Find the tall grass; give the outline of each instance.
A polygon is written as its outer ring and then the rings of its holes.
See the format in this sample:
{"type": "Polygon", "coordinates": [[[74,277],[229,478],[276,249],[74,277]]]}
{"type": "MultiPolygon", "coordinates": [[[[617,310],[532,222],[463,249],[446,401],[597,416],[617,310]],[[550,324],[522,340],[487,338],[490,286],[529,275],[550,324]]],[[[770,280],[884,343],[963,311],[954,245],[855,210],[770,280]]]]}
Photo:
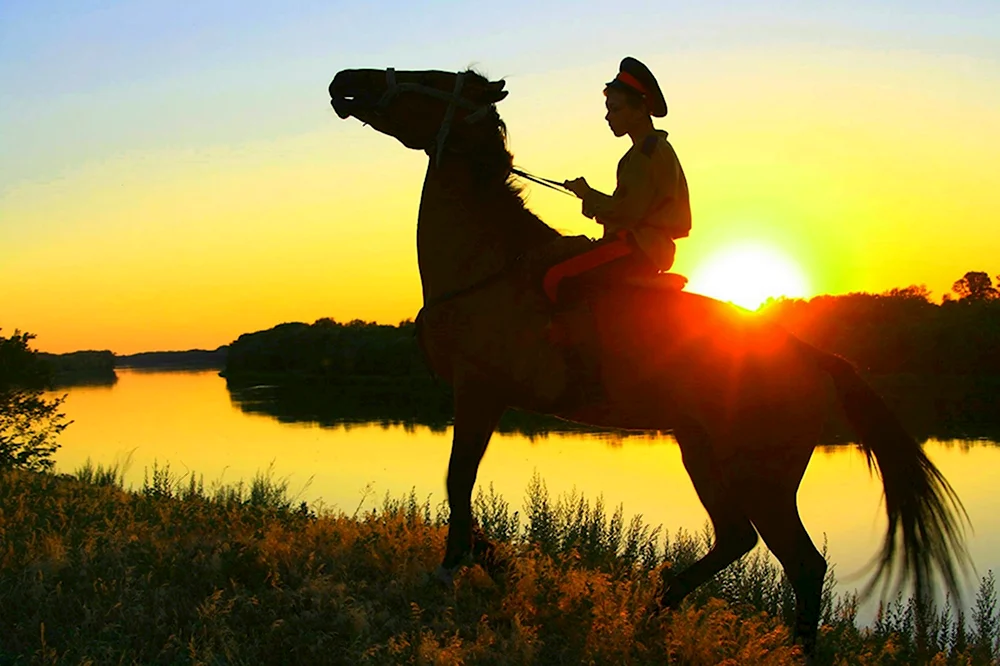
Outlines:
{"type": "MultiPolygon", "coordinates": [[[[529,486],[522,515],[489,487],[475,495],[474,510],[483,533],[497,540],[501,566],[490,575],[476,565],[460,572],[453,590],[442,587],[429,573],[441,559],[447,520],[447,505],[421,501],[413,492],[401,498],[386,497],[378,509],[348,515],[313,509],[289,496],[287,484],[267,469],[248,483],[206,486],[195,474],[177,475],[166,465],[147,469],[141,489],[125,490],[121,466],[105,468],[88,463],[70,477],[10,471],[0,475],[0,663],[361,664],[803,664],[786,628],[794,598],[778,567],[756,550],[697,591],[681,610],[657,616],[649,612],[663,568],[684,567],[706,551],[712,534],[666,533],[574,493],[553,499],[537,476],[529,486]]],[[[968,618],[954,608],[920,610],[901,597],[883,606],[871,628],[857,627],[857,598],[834,596],[832,571],[825,587],[817,664],[991,664],[1000,656],[996,585],[992,572],[984,578],[968,618]]]]}

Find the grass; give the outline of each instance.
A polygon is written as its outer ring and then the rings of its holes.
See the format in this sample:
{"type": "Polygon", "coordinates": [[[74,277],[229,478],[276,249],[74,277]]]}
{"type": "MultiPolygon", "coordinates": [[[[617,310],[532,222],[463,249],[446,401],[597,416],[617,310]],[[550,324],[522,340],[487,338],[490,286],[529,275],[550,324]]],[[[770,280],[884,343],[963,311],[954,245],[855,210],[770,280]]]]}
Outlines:
{"type": "MultiPolygon", "coordinates": [[[[454,589],[445,589],[429,575],[442,556],[448,509],[410,496],[385,499],[378,510],[351,514],[320,513],[288,497],[287,486],[268,469],[247,484],[207,486],[193,475],[178,477],[166,465],[147,470],[142,489],[124,490],[122,469],[87,465],[70,476],[11,471],[0,474],[0,664],[762,664],[803,664],[785,625],[794,605],[789,587],[769,559],[755,550],[695,593],[682,610],[654,617],[648,611],[662,567],[683,567],[705,551],[711,533],[667,535],[576,494],[553,499],[537,477],[528,489],[523,516],[490,489],[477,493],[474,507],[483,531],[499,541],[507,571],[492,578],[476,565],[460,572],[454,589]]],[[[1000,635],[993,573],[984,578],[969,618],[946,608],[925,610],[920,623],[913,603],[900,598],[884,606],[872,628],[856,627],[856,597],[834,597],[832,573],[826,584],[817,664],[997,664],[1000,635]]]]}

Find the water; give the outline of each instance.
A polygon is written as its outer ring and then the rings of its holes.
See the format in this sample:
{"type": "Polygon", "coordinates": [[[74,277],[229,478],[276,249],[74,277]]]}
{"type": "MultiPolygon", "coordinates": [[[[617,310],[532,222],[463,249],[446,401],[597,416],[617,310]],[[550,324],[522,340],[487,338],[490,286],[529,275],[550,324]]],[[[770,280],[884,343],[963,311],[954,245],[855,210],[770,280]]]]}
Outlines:
{"type": "MultiPolygon", "coordinates": [[[[118,370],[119,381],[111,387],[75,387],[68,390],[64,410],[73,423],[64,433],[56,456],[57,472],[72,472],[89,460],[105,465],[130,459],[125,484],[140,487],[153,464],[169,464],[172,473],[203,475],[205,483],[245,481],[272,465],[276,476],[288,480],[290,491],[301,501],[350,513],[378,506],[386,493],[396,498],[413,489],[421,499],[430,498],[432,506],[445,499],[445,474],[450,448],[451,429],[369,423],[320,426],[314,423],[282,422],[272,416],[241,410],[215,371],[156,373],[118,370]]],[[[700,532],[708,519],[681,464],[679,449],[670,436],[617,436],[605,434],[553,433],[534,437],[497,433],[480,467],[477,487],[492,487],[517,509],[536,471],[553,497],[575,490],[592,500],[602,496],[609,513],[621,503],[626,520],[639,513],[648,524],[700,532]]],[[[878,550],[886,526],[880,482],[870,476],[863,456],[852,446],[818,447],[798,491],[801,518],[818,546],[826,538],[842,591],[860,587],[866,578],[852,578],[878,550]]],[[[975,531],[969,535],[970,551],[979,576],[991,569],[1000,574],[1000,507],[996,491],[1000,444],[989,440],[929,441],[924,449],[956,489],[966,508],[975,531]]],[[[870,617],[871,608],[864,608],[860,618],[870,617]]]]}

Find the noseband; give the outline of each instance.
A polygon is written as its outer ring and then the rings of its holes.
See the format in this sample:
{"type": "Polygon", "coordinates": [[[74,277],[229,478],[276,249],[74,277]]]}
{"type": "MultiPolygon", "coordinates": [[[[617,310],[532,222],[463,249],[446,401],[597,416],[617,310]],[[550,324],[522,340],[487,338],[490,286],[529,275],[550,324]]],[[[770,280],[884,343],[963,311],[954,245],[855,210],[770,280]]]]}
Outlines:
{"type": "MultiPolygon", "coordinates": [[[[386,90],[380,98],[375,107],[376,112],[381,112],[385,110],[395,96],[402,92],[416,92],[446,101],[448,105],[435,140],[434,151],[435,166],[439,167],[445,143],[449,134],[455,111],[459,106],[473,111],[464,118],[464,122],[471,124],[483,119],[491,109],[493,105],[479,105],[461,96],[466,72],[457,73],[453,92],[449,94],[435,88],[417,83],[397,83],[394,68],[386,68],[386,90]]],[[[432,153],[429,147],[426,152],[432,153]]]]}

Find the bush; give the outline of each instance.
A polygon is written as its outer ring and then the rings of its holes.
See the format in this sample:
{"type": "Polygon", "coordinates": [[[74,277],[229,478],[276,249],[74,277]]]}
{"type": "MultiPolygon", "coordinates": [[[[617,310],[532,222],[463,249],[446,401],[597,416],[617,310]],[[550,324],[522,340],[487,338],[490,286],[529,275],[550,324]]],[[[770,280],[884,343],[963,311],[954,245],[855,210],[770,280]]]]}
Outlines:
{"type": "Polygon", "coordinates": [[[52,456],[58,448],[57,437],[69,424],[59,410],[64,398],[46,399],[43,392],[51,383],[50,369],[28,345],[33,335],[16,331],[9,337],[0,336],[0,469],[20,469],[39,471],[51,469],[54,464],[52,456]]]}

